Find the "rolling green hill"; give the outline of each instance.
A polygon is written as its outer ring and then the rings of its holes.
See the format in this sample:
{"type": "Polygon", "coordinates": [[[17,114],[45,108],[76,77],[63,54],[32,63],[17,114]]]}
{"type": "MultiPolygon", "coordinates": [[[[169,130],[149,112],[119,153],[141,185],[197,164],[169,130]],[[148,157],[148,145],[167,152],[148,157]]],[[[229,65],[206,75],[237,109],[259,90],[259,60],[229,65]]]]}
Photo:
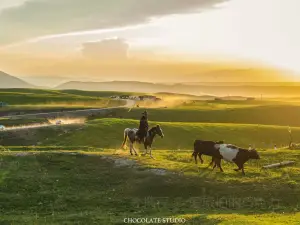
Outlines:
{"type": "MultiPolygon", "coordinates": [[[[248,145],[251,144],[259,148],[272,148],[276,143],[278,147],[289,145],[289,135],[287,127],[278,126],[274,126],[242,124],[192,123],[182,123],[178,122],[174,123],[166,122],[151,122],[150,125],[160,124],[165,135],[164,139],[157,138],[153,146],[156,149],[171,149],[175,150],[182,149],[187,149],[192,150],[194,139],[213,140],[221,140],[248,148],[248,145]]],[[[123,132],[125,128],[131,128],[138,127],[138,121],[134,120],[114,119],[105,118],[93,120],[84,125],[70,125],[61,127],[57,126],[44,128],[32,129],[24,131],[12,131],[1,133],[0,145],[42,145],[47,146],[51,145],[64,146],[86,146],[117,149],[121,146],[123,139],[123,132]]],[[[300,142],[300,128],[293,128],[294,142],[300,142]]]]}
{"type": "MultiPolygon", "coordinates": [[[[298,118],[300,114],[300,106],[291,104],[292,105],[276,105],[242,106],[229,106],[227,109],[226,106],[220,106],[216,105],[198,108],[188,107],[187,108],[181,107],[151,109],[147,109],[150,121],[177,122],[184,122],[195,123],[199,122],[208,123],[226,123],[271,125],[290,126],[300,126],[300,120],[298,118]]],[[[118,115],[122,116],[123,118],[136,119],[140,118],[141,114],[145,109],[143,108],[134,108],[128,114],[128,110],[119,110],[118,115]]]]}
{"type": "Polygon", "coordinates": [[[115,100],[107,98],[108,93],[97,92],[97,93],[88,92],[80,91],[70,91],[70,93],[62,91],[51,90],[35,89],[0,89],[0,102],[4,102],[9,105],[5,107],[0,107],[0,116],[4,116],[8,114],[28,113],[59,112],[65,110],[71,110],[91,108],[97,108],[112,107],[119,106],[125,104],[124,101],[119,100],[115,100]]]}

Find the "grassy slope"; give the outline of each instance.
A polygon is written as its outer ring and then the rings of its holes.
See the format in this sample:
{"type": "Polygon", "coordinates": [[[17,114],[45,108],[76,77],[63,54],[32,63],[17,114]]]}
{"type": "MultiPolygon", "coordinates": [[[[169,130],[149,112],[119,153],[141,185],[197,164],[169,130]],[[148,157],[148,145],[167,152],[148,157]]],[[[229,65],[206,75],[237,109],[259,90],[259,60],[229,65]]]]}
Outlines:
{"type": "MultiPolygon", "coordinates": [[[[149,113],[149,119],[153,121],[176,122],[187,122],[224,123],[258,124],[272,125],[291,126],[300,126],[300,120],[296,119],[300,116],[300,106],[294,105],[265,105],[263,106],[246,107],[228,108],[216,108],[218,109],[211,108],[203,109],[188,107],[190,108],[178,108],[156,109],[146,109],[149,113]]],[[[125,118],[135,119],[139,118],[144,108],[135,108],[129,113],[124,110],[119,110],[119,115],[121,115],[125,118]]]]}
{"type": "MultiPolygon", "coordinates": [[[[0,89],[0,101],[6,102],[10,105],[25,105],[25,109],[30,107],[30,105],[41,105],[44,107],[50,106],[57,107],[57,105],[61,105],[68,106],[72,107],[81,105],[82,106],[102,106],[107,104],[108,99],[104,99],[101,97],[107,97],[105,93],[97,95],[93,92],[73,91],[59,91],[53,90],[31,89],[0,89]]],[[[2,110],[8,109],[5,106],[2,110]]]]}
{"type": "Polygon", "coordinates": [[[258,167],[269,162],[269,158],[276,161],[299,158],[299,152],[286,150],[281,152],[269,151],[261,152],[262,158],[260,162],[249,162],[246,166],[246,177],[233,171],[233,166],[228,164],[223,165],[225,173],[205,169],[205,164],[198,167],[190,162],[190,153],[182,151],[176,153],[169,151],[156,151],[157,160],[152,160],[146,157],[136,158],[140,166],[135,168],[125,167],[116,167],[113,162],[99,156],[112,155],[112,151],[96,152],[93,156],[78,156],[44,153],[39,153],[29,156],[14,156],[10,153],[1,153],[0,188],[0,211],[1,215],[0,220],[2,224],[53,224],[122,224],[123,218],[130,217],[166,217],[173,216],[184,217],[189,221],[185,224],[218,224],[222,225],[265,224],[299,224],[300,217],[298,204],[300,195],[299,178],[299,166],[265,171],[260,171],[258,167]],[[148,168],[164,168],[174,172],[163,176],[155,175],[148,168]]]}
{"type": "MultiPolygon", "coordinates": [[[[226,142],[246,147],[251,144],[259,148],[272,148],[276,143],[278,147],[288,145],[289,139],[289,135],[286,127],[276,126],[263,126],[239,124],[179,123],[157,122],[151,122],[150,125],[160,124],[165,135],[164,139],[157,138],[153,147],[157,149],[192,149],[194,139],[215,140],[225,140],[226,142]]],[[[90,146],[106,148],[119,148],[123,140],[123,132],[125,128],[132,128],[138,126],[138,121],[134,120],[114,119],[105,118],[92,120],[84,125],[74,125],[35,129],[15,132],[4,132],[0,133],[0,144],[5,145],[31,145],[39,143],[40,145],[77,146],[90,146]]],[[[300,128],[293,128],[294,142],[300,142],[300,128]]]]}

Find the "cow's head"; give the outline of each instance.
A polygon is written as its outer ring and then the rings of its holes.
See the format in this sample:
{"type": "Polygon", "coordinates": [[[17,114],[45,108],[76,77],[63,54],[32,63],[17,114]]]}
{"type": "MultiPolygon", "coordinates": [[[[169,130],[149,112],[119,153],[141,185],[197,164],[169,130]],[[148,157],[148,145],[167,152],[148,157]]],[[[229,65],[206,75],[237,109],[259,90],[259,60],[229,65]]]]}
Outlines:
{"type": "Polygon", "coordinates": [[[258,153],[255,149],[251,149],[253,150],[249,150],[249,158],[252,159],[260,159],[260,157],[258,153]]]}

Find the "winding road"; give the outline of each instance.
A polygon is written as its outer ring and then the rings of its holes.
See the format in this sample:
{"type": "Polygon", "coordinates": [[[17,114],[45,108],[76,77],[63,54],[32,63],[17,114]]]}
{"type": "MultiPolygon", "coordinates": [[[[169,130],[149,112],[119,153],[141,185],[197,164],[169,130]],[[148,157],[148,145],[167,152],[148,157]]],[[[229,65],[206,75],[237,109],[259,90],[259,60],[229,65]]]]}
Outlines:
{"type": "Polygon", "coordinates": [[[21,125],[8,127],[4,127],[4,126],[0,124],[0,132],[7,131],[36,128],[53,126],[69,124],[77,124],[85,122],[83,121],[82,121],[74,119],[60,119],[60,117],[84,117],[97,114],[97,115],[106,113],[105,114],[110,112],[116,109],[123,108],[127,108],[132,109],[135,105],[135,101],[133,100],[126,100],[126,104],[118,107],[102,108],[92,109],[78,110],[59,112],[38,113],[34,114],[27,114],[10,116],[6,116],[0,117],[0,118],[7,119],[11,119],[32,118],[58,118],[61,123],[57,124],[57,121],[53,121],[49,120],[49,122],[43,123],[39,123],[28,125],[21,125]]]}

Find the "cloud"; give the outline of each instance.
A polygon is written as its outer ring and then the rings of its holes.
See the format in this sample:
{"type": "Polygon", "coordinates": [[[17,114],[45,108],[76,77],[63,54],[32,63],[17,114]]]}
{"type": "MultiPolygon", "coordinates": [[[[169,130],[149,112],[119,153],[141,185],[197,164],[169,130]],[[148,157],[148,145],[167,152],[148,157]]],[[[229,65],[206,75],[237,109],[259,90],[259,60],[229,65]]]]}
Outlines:
{"type": "Polygon", "coordinates": [[[211,7],[218,3],[224,2],[228,0],[164,0],[162,1],[154,0],[90,0],[86,1],[78,0],[27,0],[20,5],[5,9],[0,12],[0,45],[6,44],[45,35],[51,35],[59,33],[64,33],[96,29],[104,29],[116,27],[120,27],[137,24],[145,23],[152,17],[158,17],[173,14],[179,14],[193,12],[211,7]]]}
{"type": "Polygon", "coordinates": [[[1,0],[0,3],[0,11],[9,8],[19,6],[25,3],[27,1],[25,0],[1,0]]]}
{"type": "Polygon", "coordinates": [[[128,52],[129,46],[123,39],[115,38],[117,39],[106,39],[96,42],[88,42],[83,44],[82,53],[85,57],[98,60],[126,60],[128,52]]]}

